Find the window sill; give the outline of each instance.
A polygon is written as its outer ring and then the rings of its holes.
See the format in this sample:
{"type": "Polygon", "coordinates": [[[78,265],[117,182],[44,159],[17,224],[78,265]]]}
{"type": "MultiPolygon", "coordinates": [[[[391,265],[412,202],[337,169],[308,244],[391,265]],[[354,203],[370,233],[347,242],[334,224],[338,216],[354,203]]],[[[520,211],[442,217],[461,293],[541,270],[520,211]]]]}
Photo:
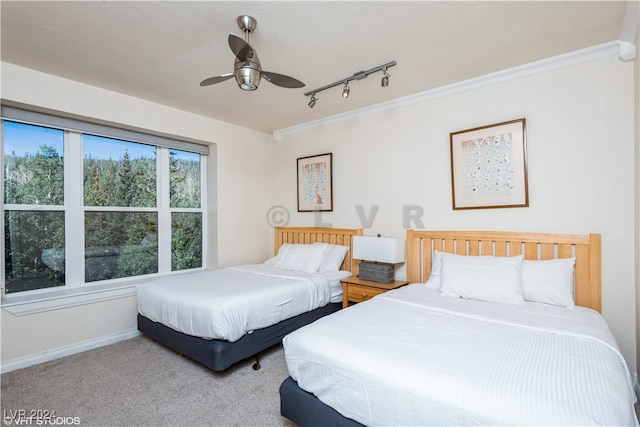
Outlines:
{"type": "Polygon", "coordinates": [[[5,295],[2,300],[1,309],[14,315],[21,316],[61,309],[104,301],[128,297],[136,295],[137,285],[146,282],[169,275],[178,277],[181,275],[200,270],[206,270],[201,267],[193,269],[172,272],[165,275],[151,275],[143,277],[127,278],[120,282],[97,285],[86,285],[81,287],[62,289],[51,289],[46,291],[24,295],[5,295]]]}
{"type": "Polygon", "coordinates": [[[21,316],[61,309],[92,303],[127,297],[136,295],[136,283],[128,283],[117,286],[111,285],[104,285],[86,286],[81,288],[53,290],[35,295],[4,296],[2,303],[2,309],[16,316],[21,316]]]}

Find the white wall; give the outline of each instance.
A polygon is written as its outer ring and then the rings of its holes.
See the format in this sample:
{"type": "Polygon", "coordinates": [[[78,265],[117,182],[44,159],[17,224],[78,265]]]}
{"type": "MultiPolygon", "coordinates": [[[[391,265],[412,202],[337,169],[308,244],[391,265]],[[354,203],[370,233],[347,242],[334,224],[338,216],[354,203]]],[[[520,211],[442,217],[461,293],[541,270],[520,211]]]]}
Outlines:
{"type": "MultiPolygon", "coordinates": [[[[416,206],[425,210],[421,220],[426,229],[490,229],[539,232],[577,233],[601,233],[603,266],[602,310],[632,371],[636,370],[635,276],[634,227],[634,129],[633,62],[620,62],[615,55],[605,58],[500,83],[391,110],[284,134],[279,142],[274,143],[272,176],[273,204],[285,206],[291,214],[290,225],[312,225],[317,219],[313,213],[298,213],[296,209],[296,179],[293,172],[297,157],[333,152],[334,212],[321,214],[321,221],[339,227],[364,227],[358,212],[358,207],[369,217],[374,205],[379,207],[374,223],[367,232],[404,236],[403,206],[416,206]],[[530,207],[523,208],[452,211],[449,142],[449,132],[515,119],[526,117],[530,207]]],[[[414,221],[409,227],[420,228],[414,221]]]]}
{"type": "MultiPolygon", "coordinates": [[[[264,259],[271,249],[270,242],[272,231],[264,219],[269,205],[270,189],[269,183],[270,169],[269,159],[272,139],[267,135],[120,94],[34,71],[2,62],[1,99],[113,122],[175,136],[216,144],[217,170],[213,167],[209,169],[209,201],[208,212],[211,222],[217,221],[217,247],[211,248],[208,266],[217,266],[222,267],[240,263],[257,262],[264,259]],[[214,202],[217,191],[217,207],[214,202]]],[[[15,360],[67,348],[89,346],[94,342],[136,331],[136,313],[135,296],[82,306],[17,317],[3,310],[0,319],[2,337],[1,360],[3,364],[15,360]]]]}
{"type": "MultiPolygon", "coordinates": [[[[610,57],[370,115],[284,135],[279,143],[271,142],[270,136],[148,102],[3,63],[0,96],[4,99],[125,124],[217,144],[217,170],[215,177],[218,206],[209,205],[209,213],[218,226],[218,267],[261,260],[270,253],[272,232],[264,217],[270,205],[284,205],[292,215],[289,225],[313,225],[317,220],[342,227],[363,227],[358,207],[368,218],[375,206],[379,208],[369,232],[404,235],[403,207],[419,207],[425,211],[420,220],[426,229],[495,229],[570,233],[601,232],[603,244],[603,312],[633,372],[636,368],[636,348],[634,248],[634,110],[633,63],[622,63],[615,57],[610,57]],[[449,157],[449,132],[522,117],[527,119],[530,208],[452,211],[449,157]],[[293,172],[297,157],[332,152],[334,157],[334,210],[317,218],[313,213],[296,213],[296,180],[293,172]]],[[[16,318],[3,310],[0,319],[2,336],[1,363],[108,338],[135,330],[135,299],[131,297],[16,318]]],[[[421,228],[415,221],[408,226],[421,228]]]]}

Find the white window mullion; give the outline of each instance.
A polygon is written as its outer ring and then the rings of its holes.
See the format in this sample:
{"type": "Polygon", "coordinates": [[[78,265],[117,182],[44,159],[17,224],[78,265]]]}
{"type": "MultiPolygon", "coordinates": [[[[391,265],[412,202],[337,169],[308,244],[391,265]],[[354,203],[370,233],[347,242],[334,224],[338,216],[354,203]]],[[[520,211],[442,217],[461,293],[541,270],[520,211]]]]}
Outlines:
{"type": "Polygon", "coordinates": [[[65,181],[64,185],[65,191],[65,262],[66,286],[71,287],[78,287],[84,284],[85,263],[84,246],[84,239],[83,180],[83,162],[82,139],[81,134],[74,132],[67,132],[65,140],[65,153],[64,158],[65,166],[65,181]]]}
{"type": "Polygon", "coordinates": [[[208,239],[209,234],[208,213],[209,211],[206,207],[208,206],[207,191],[207,166],[208,156],[201,156],[200,159],[201,166],[200,171],[200,182],[201,194],[200,192],[201,202],[200,209],[202,213],[202,262],[203,267],[217,268],[217,262],[212,263],[208,262],[209,246],[209,241],[217,242],[217,238],[213,239],[208,239]]]}
{"type": "Polygon", "coordinates": [[[158,218],[158,273],[165,274],[171,272],[171,225],[170,196],[169,149],[158,147],[157,152],[157,196],[158,218]]]}

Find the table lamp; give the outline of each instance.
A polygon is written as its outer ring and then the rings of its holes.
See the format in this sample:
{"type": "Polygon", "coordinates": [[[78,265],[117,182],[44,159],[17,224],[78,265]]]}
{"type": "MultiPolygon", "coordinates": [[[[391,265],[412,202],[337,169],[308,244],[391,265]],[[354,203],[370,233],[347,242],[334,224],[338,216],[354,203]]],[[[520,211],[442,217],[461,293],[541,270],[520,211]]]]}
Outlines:
{"type": "Polygon", "coordinates": [[[395,264],[404,262],[405,256],[405,240],[400,238],[368,236],[353,236],[353,249],[352,258],[361,260],[359,267],[359,279],[373,281],[383,283],[392,283],[395,279],[395,264]]]}

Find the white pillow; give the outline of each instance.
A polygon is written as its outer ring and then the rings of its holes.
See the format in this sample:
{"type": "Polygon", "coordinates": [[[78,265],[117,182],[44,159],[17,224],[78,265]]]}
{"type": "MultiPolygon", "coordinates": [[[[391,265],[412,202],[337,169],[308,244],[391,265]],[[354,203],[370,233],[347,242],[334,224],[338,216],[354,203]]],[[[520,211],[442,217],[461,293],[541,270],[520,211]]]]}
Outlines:
{"type": "Polygon", "coordinates": [[[425,286],[431,289],[440,289],[441,283],[441,271],[442,265],[443,253],[435,250],[432,254],[432,265],[431,272],[429,278],[425,284],[425,286]]]}
{"type": "Polygon", "coordinates": [[[325,252],[323,260],[318,270],[321,272],[338,271],[345,257],[349,247],[341,245],[337,245],[324,243],[315,243],[318,245],[327,245],[327,251],[325,252]]]}
{"type": "Polygon", "coordinates": [[[278,268],[282,269],[313,273],[317,272],[323,260],[325,254],[328,249],[328,245],[302,244],[294,244],[284,252],[283,257],[275,266],[278,268]]]}
{"type": "Polygon", "coordinates": [[[442,262],[440,291],[442,295],[509,304],[524,304],[522,281],[522,266],[523,256],[507,257],[481,256],[463,256],[444,253],[442,262]]]}
{"type": "Polygon", "coordinates": [[[276,267],[279,263],[284,257],[284,254],[289,250],[292,245],[290,244],[283,244],[279,249],[277,254],[273,257],[264,262],[266,263],[265,264],[276,267]]]}
{"type": "Polygon", "coordinates": [[[557,259],[534,261],[524,260],[522,266],[523,294],[525,300],[544,303],[569,308],[575,308],[574,293],[574,274],[575,258],[561,258],[557,259]]]}

